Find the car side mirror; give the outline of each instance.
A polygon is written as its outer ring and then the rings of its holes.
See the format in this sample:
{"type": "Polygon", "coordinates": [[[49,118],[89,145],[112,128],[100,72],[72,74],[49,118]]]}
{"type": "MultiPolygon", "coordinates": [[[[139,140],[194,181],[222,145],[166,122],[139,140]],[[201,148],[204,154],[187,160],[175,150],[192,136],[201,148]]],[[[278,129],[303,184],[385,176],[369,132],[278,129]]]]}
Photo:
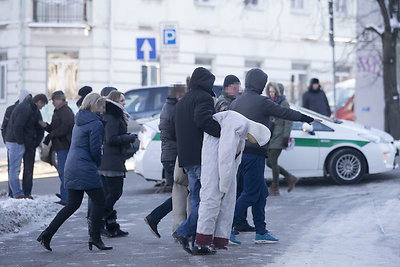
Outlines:
{"type": "Polygon", "coordinates": [[[307,132],[311,135],[315,135],[315,133],[312,125],[307,123],[303,123],[302,127],[302,131],[305,132],[307,132]]]}

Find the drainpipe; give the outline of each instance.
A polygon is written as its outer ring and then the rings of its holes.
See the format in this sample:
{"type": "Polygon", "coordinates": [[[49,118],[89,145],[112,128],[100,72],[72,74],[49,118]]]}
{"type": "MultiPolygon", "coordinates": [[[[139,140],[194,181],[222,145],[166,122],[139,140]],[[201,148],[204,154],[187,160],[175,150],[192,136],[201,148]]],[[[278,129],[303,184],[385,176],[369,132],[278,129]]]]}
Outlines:
{"type": "Polygon", "coordinates": [[[24,66],[24,54],[25,34],[24,27],[25,7],[25,0],[20,0],[19,3],[19,33],[18,54],[18,87],[19,91],[26,88],[25,87],[24,66]]]}

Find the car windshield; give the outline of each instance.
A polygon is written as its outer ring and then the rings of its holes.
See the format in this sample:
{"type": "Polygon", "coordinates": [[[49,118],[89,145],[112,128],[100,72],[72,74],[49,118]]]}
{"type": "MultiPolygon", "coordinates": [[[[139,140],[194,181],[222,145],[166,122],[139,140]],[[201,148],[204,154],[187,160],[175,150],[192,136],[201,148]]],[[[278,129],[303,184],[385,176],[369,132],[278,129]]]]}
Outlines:
{"type": "Polygon", "coordinates": [[[343,122],[342,121],[337,119],[335,119],[325,116],[321,114],[305,108],[297,106],[291,105],[291,108],[299,111],[306,114],[306,115],[310,116],[314,118],[320,119],[323,121],[328,121],[330,122],[339,124],[343,122]]]}

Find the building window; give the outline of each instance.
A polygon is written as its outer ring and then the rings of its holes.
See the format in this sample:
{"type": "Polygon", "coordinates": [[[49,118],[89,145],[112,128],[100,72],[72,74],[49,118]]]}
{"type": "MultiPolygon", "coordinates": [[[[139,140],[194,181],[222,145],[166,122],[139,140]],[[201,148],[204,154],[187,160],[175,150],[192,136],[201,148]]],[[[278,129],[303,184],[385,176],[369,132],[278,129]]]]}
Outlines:
{"type": "Polygon", "coordinates": [[[339,15],[343,16],[347,16],[348,14],[348,8],[347,1],[349,0],[336,0],[335,3],[335,12],[339,15]]]}
{"type": "Polygon", "coordinates": [[[250,69],[257,68],[261,68],[262,64],[262,61],[260,60],[255,60],[249,59],[251,60],[245,60],[244,65],[245,69],[244,73],[244,77],[246,77],[247,73],[250,69]]]}
{"type": "Polygon", "coordinates": [[[83,23],[87,22],[87,0],[33,0],[33,17],[35,22],[56,23],[83,23]]]}
{"type": "Polygon", "coordinates": [[[6,96],[7,78],[6,80],[7,74],[7,56],[3,54],[0,54],[0,102],[5,102],[6,100],[6,96]]]}
{"type": "Polygon", "coordinates": [[[209,70],[210,71],[212,71],[212,68],[213,58],[207,57],[196,57],[195,60],[195,65],[198,65],[203,67],[209,70]]]}
{"type": "Polygon", "coordinates": [[[308,69],[309,64],[308,66],[308,64],[300,63],[292,63],[292,70],[302,70],[307,71],[308,69]]]}
{"type": "Polygon", "coordinates": [[[48,53],[47,60],[48,73],[47,78],[47,92],[49,97],[51,97],[52,93],[59,90],[63,91],[68,99],[78,99],[78,52],[65,52],[63,53],[48,53]]]}
{"type": "Polygon", "coordinates": [[[304,10],[304,0],[291,0],[291,6],[292,10],[300,10],[300,11],[304,10]]]}
{"type": "Polygon", "coordinates": [[[258,7],[259,3],[259,1],[257,0],[244,0],[244,5],[247,7],[258,7]]]}
{"type": "Polygon", "coordinates": [[[157,64],[153,65],[142,65],[142,86],[160,85],[160,66],[157,64]]]}

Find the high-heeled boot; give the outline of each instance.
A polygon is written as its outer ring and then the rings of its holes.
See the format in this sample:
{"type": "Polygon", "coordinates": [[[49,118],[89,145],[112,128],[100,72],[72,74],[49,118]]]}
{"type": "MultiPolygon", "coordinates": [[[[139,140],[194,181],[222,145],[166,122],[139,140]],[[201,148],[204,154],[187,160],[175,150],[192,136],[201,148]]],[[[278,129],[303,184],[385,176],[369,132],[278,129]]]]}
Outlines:
{"type": "Polygon", "coordinates": [[[93,245],[97,247],[98,249],[103,250],[110,250],[113,248],[110,246],[105,246],[105,245],[101,239],[100,234],[96,235],[91,235],[88,243],[89,247],[89,250],[92,250],[92,247],[93,245]]]}
{"type": "Polygon", "coordinates": [[[49,233],[47,229],[41,233],[37,239],[37,240],[41,245],[47,249],[47,250],[52,251],[51,247],[50,246],[50,242],[52,237],[49,233]]]}

